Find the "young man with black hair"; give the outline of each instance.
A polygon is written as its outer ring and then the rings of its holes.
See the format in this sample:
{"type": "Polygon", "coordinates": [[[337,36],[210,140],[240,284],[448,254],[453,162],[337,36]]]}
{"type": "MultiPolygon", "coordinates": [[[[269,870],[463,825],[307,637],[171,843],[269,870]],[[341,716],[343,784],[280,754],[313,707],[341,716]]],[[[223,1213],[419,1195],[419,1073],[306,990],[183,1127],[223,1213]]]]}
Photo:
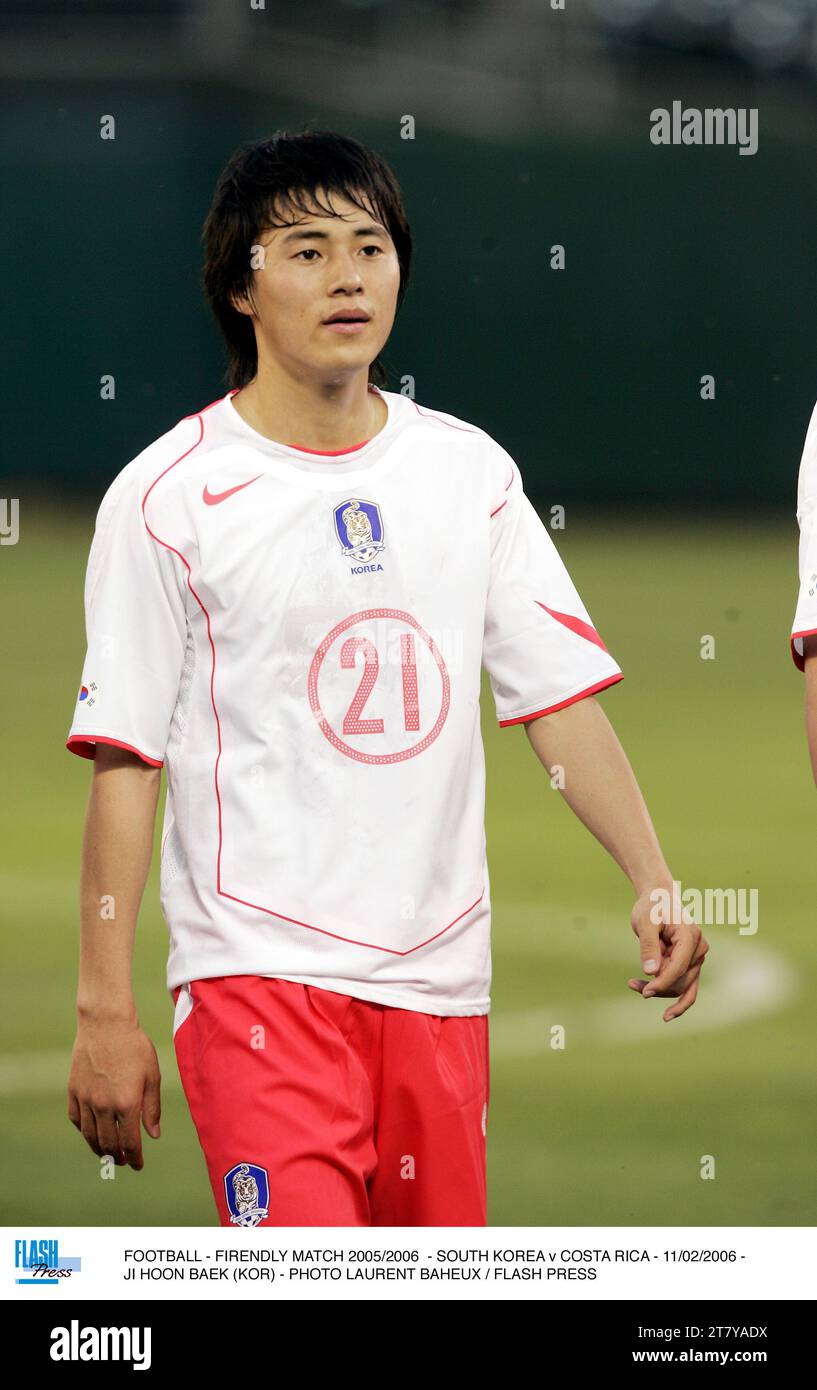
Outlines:
{"type": "Polygon", "coordinates": [[[479,716],[480,666],[488,670],[500,726],[522,723],[543,766],[564,768],[564,798],[631,879],[644,979],[630,979],[631,989],[673,1000],[663,1018],[675,1018],[693,1004],[707,946],[695,924],[654,903],[673,883],[630,766],[594,695],[622,678],[524,491],[518,465],[482,428],[387,390],[379,357],[408,284],[412,241],[398,186],[386,163],[354,139],[308,130],[241,147],[221,175],[205,227],[205,289],[231,352],[228,394],[183,419],[118,473],[100,505],[86,580],[87,655],[68,748],[95,761],[82,866],[82,935],[77,1034],[69,1083],[69,1115],[94,1151],[142,1168],[140,1124],[159,1137],[159,1069],[153,1045],[140,1028],[131,985],[132,938],[150,859],[161,767],[167,772],[160,894],[171,937],[167,982],[175,1000],[174,1047],[223,1225],[485,1225],[485,1141],[489,1094],[490,889],[485,855],[483,754],[479,716]],[[99,912],[110,895],[116,902],[116,930],[99,912]]]}

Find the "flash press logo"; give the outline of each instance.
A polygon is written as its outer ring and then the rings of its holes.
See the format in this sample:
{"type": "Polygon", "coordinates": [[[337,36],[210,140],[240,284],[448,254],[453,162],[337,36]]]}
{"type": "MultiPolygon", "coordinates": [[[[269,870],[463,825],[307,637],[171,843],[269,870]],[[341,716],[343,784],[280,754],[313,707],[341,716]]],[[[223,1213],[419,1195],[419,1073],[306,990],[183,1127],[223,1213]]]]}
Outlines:
{"type": "Polygon", "coordinates": [[[51,1332],[50,1358],[55,1361],[119,1361],[132,1364],[133,1370],[148,1370],[151,1365],[151,1327],[99,1327],[87,1326],[80,1328],[78,1320],[73,1319],[67,1327],[61,1326],[54,1327],[51,1332]]]}
{"type": "Polygon", "coordinates": [[[15,1283],[22,1284],[49,1286],[57,1285],[64,1282],[81,1269],[80,1256],[60,1256],[58,1241],[54,1239],[15,1239],[15,1283]]]}

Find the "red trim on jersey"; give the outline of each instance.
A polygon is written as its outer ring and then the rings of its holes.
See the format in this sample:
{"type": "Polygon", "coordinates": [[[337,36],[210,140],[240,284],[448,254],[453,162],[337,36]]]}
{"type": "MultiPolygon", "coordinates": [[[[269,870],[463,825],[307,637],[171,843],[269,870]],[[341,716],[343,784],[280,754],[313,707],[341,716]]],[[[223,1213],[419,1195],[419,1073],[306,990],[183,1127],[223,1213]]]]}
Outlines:
{"type": "MultiPolygon", "coordinates": [[[[506,498],[495,510],[490,513],[489,518],[490,519],[500,511],[507,503],[508,499],[506,498]]],[[[514,477],[513,469],[511,469],[511,475],[508,482],[505,487],[505,491],[508,491],[513,481],[514,477]]]]}
{"type": "Polygon", "coordinates": [[[400,951],[351,938],[343,937],[309,923],[288,917],[264,906],[241,899],[223,889],[221,883],[221,859],[223,840],[222,807],[218,778],[218,772],[222,751],[221,727],[215,697],[216,650],[212,634],[210,616],[202,600],[192,585],[190,564],[179,550],[156,535],[151,529],[146,519],[145,508],[149,496],[156,484],[173,468],[197,448],[204,437],[203,411],[184,419],[199,418],[199,438],[154,479],[144,496],[141,504],[144,524],[151,537],[178,557],[187,570],[187,585],[205,617],[212,656],[210,688],[211,700],[216,723],[218,750],[214,767],[214,782],[218,811],[218,843],[216,867],[216,891],[219,896],[344,942],[394,955],[405,956],[437,939],[475,908],[484,896],[485,889],[474,902],[437,933],[405,951],[400,951]]]}
{"type": "Polygon", "coordinates": [[[560,702],[553,705],[516,718],[498,721],[501,728],[530,721],[537,718],[560,710],[584,698],[594,694],[622,680],[624,673],[618,673],[560,702]]]}
{"type": "MultiPolygon", "coordinates": [[[[367,439],[353,446],[337,450],[317,450],[291,443],[286,446],[303,452],[325,456],[337,456],[352,452],[363,447],[371,441],[367,439]]],[[[241,388],[236,388],[227,393],[231,397],[238,393],[241,388]]],[[[371,384],[368,389],[372,390],[371,384]]]]}
{"type": "Polygon", "coordinates": [[[347,448],[335,450],[321,450],[311,449],[306,446],[302,446],[292,443],[286,446],[306,453],[315,454],[326,456],[336,456],[349,453],[361,448],[370,441],[368,439],[347,448]]]}
{"type": "Polygon", "coordinates": [[[436,420],[440,423],[447,426],[464,432],[477,433],[477,430],[459,425],[455,425],[448,421],[443,419],[438,415],[431,411],[425,411],[417,405],[416,401],[412,401],[412,403],[419,414],[427,418],[431,418],[436,420]]]}
{"type": "Polygon", "coordinates": [[[609,651],[598,633],[592,626],[576,616],[559,612],[558,610],[554,610],[538,600],[534,601],[551,616],[569,629],[597,646],[607,653],[609,651]]]}
{"type": "Polygon", "coordinates": [[[221,727],[214,694],[214,686],[216,662],[216,653],[211,630],[210,616],[203,602],[192,584],[190,563],[177,549],[157,536],[149,526],[145,513],[145,507],[151,492],[158,482],[173,468],[197,448],[204,438],[204,424],[202,412],[197,415],[199,426],[199,437],[185,452],[176,459],[156,477],[143,497],[141,506],[144,524],[148,532],[157,543],[168,549],[180,559],[187,571],[187,586],[199,605],[205,617],[208,637],[211,646],[212,662],[210,688],[212,706],[216,723],[218,750],[214,770],[214,780],[218,811],[218,846],[216,884],[217,892],[221,893],[220,876],[220,865],[222,842],[222,809],[218,779],[218,767],[222,752],[221,727]]]}
{"type": "Polygon", "coordinates": [[[352,938],[348,938],[305,922],[284,915],[261,905],[249,902],[219,889],[221,896],[297,925],[302,926],[337,940],[394,955],[404,957],[435,940],[447,931],[477,906],[484,896],[484,890],[474,902],[441,930],[430,937],[405,951],[379,946],[352,938]]]}
{"type": "Polygon", "coordinates": [[[68,750],[82,757],[94,760],[96,744],[101,743],[122,748],[135,754],[146,763],[152,766],[161,768],[164,762],[152,758],[134,746],[120,740],[102,735],[72,735],[67,741],[66,746],[68,750]]]}
{"type": "Polygon", "coordinates": [[[796,632],[791,635],[790,642],[790,648],[793,659],[796,666],[800,671],[805,671],[805,658],[798,653],[794,646],[795,639],[801,639],[813,635],[817,635],[817,628],[796,632]]]}
{"type": "MultiPolygon", "coordinates": [[[[210,403],[199,411],[193,412],[189,415],[181,418],[186,419],[200,418],[201,415],[219,405],[224,398],[220,397],[210,403]]],[[[237,393],[239,387],[228,393],[231,396],[237,393]]]]}

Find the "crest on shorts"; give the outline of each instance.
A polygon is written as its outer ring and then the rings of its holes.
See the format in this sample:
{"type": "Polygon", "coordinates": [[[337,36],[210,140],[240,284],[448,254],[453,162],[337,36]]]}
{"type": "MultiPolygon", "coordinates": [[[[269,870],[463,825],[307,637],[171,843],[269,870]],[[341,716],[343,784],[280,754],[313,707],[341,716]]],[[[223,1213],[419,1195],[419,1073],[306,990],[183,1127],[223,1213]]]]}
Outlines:
{"type": "Polygon", "coordinates": [[[360,499],[348,499],[334,508],[333,512],[336,532],[344,555],[363,563],[367,562],[384,549],[382,516],[378,504],[360,499]]]}
{"type": "Polygon", "coordinates": [[[267,1169],[257,1165],[246,1163],[238,1163],[224,1177],[226,1198],[231,1224],[247,1227],[255,1226],[268,1217],[269,1187],[267,1169]]]}

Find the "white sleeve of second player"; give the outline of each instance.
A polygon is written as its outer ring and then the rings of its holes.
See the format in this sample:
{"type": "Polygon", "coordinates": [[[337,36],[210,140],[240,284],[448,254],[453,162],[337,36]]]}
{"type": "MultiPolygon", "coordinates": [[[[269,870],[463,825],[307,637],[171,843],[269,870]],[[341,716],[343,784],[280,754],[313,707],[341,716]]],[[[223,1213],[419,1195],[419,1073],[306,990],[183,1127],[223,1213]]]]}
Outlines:
{"type": "Polygon", "coordinates": [[[186,646],[187,624],[180,564],[173,553],[150,536],[142,512],[141,488],[136,474],[124,469],[108,490],[99,509],[87,566],[85,586],[86,655],[67,745],[71,752],[93,759],[97,742],[115,744],[137,753],[146,763],[162,765],[175,706],[186,646]]]}
{"type": "Polygon", "coordinates": [[[799,593],[791,634],[791,652],[797,668],[804,671],[803,638],[817,632],[817,404],[815,404],[808,427],[800,464],[798,481],[797,518],[800,530],[799,551],[799,593]]]}
{"type": "Polygon", "coordinates": [[[491,514],[491,566],[484,627],[483,664],[488,672],[500,727],[552,712],[622,679],[622,672],[597,633],[548,531],[525,494],[518,465],[502,450],[504,489],[499,483],[491,514]]]}

